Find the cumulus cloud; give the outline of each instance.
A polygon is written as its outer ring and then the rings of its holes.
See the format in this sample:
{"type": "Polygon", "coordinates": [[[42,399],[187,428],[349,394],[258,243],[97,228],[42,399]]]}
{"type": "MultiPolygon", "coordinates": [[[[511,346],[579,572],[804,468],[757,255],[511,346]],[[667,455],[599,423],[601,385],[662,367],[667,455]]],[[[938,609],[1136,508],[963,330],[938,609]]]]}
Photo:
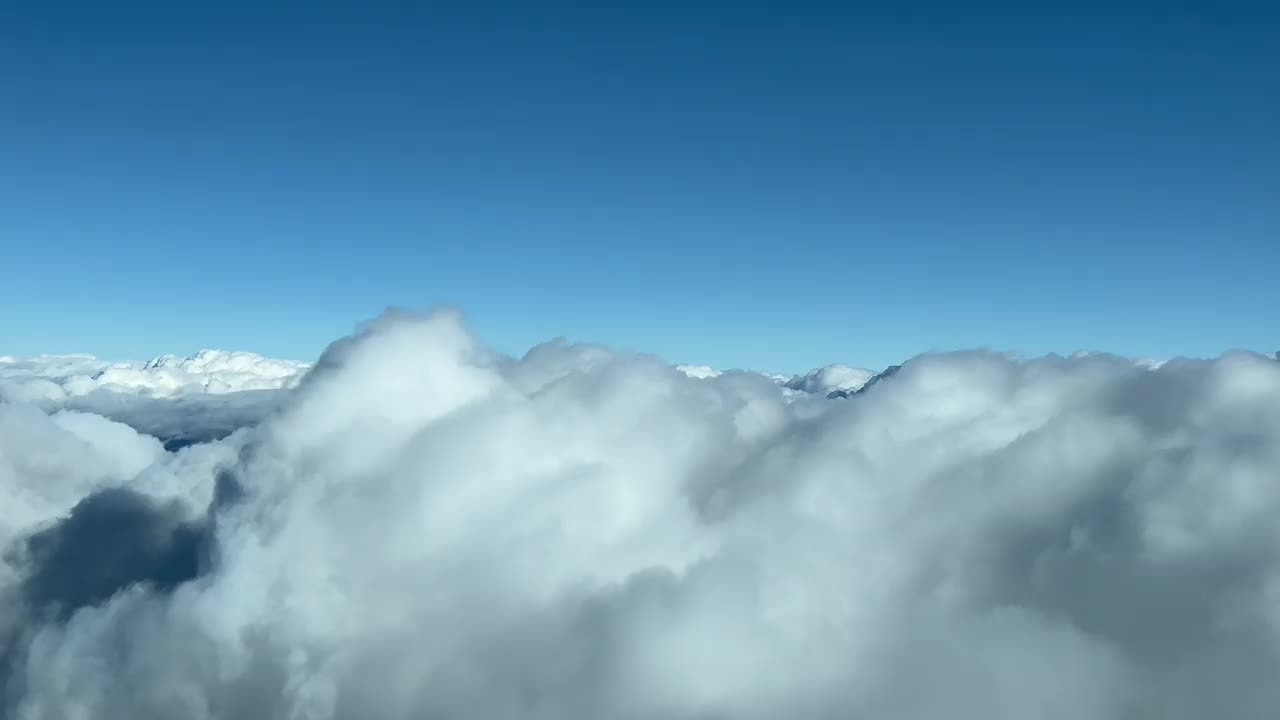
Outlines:
{"type": "Polygon", "coordinates": [[[791,391],[754,372],[690,373],[651,357],[556,341],[514,360],[487,349],[453,312],[385,315],[334,344],[262,423],[173,454],[113,421],[0,403],[0,488],[24,502],[0,506],[0,654],[5,718],[691,718],[1272,718],[1280,708],[1280,604],[1280,476],[1280,363],[1249,352],[1149,366],[1106,355],[1024,360],[989,352],[929,354],[863,381],[843,401],[791,391]]]}

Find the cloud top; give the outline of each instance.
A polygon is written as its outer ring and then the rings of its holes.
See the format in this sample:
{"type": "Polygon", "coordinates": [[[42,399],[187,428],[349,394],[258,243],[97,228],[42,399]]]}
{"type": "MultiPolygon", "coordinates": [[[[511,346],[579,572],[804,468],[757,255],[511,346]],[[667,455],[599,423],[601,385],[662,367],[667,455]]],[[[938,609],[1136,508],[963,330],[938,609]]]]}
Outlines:
{"type": "MultiPolygon", "coordinates": [[[[0,508],[7,546],[0,572],[0,631],[6,717],[29,720],[93,717],[170,718],[890,718],[1270,718],[1278,711],[1280,537],[1272,521],[1280,507],[1280,362],[1246,352],[1150,367],[1107,355],[1022,360],[985,351],[923,355],[843,400],[797,394],[753,372],[691,373],[650,357],[557,341],[515,360],[490,351],[453,312],[386,315],[333,345],[266,420],[221,441],[167,453],[110,421],[45,415],[29,405],[0,404],[0,484],[27,504],[0,508]],[[80,578],[91,548],[124,521],[140,531],[121,536],[111,574],[80,578]]],[[[820,381],[859,382],[841,369],[820,381]]]]}

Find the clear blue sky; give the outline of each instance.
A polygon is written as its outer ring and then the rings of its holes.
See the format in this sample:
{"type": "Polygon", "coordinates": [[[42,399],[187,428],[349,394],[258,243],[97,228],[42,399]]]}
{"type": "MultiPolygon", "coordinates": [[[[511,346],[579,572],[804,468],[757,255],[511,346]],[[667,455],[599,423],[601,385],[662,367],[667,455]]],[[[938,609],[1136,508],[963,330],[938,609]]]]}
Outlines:
{"type": "Polygon", "coordinates": [[[0,353],[79,351],[128,358],[217,346],[306,358],[386,305],[458,304],[484,338],[511,352],[557,334],[657,352],[674,361],[794,371],[835,360],[877,368],[928,349],[984,346],[1030,353],[1094,348],[1150,356],[1215,354],[1230,347],[1280,349],[1280,3],[731,3],[419,4],[54,2],[0,3],[0,353]]]}

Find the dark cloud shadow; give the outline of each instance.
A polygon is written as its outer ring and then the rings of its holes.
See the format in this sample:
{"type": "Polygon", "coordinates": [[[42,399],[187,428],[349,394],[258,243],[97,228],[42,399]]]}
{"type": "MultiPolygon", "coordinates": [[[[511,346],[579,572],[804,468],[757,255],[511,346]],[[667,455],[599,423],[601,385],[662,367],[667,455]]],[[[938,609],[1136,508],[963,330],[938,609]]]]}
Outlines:
{"type": "Polygon", "coordinates": [[[126,488],[109,488],[81,500],[64,520],[25,539],[17,550],[28,572],[19,591],[29,611],[38,618],[64,620],[81,607],[99,604],[124,589],[143,582],[164,593],[199,575],[210,545],[207,521],[185,522],[177,504],[161,504],[126,488]]]}
{"type": "Polygon", "coordinates": [[[0,626],[0,720],[11,718],[14,700],[21,695],[21,669],[31,635],[46,624],[67,622],[78,610],[102,604],[118,593],[139,585],[162,595],[211,571],[215,558],[214,528],[216,512],[238,501],[245,491],[232,472],[225,470],[216,475],[213,501],[204,515],[191,519],[178,502],[160,502],[124,487],[107,488],[82,499],[65,518],[14,543],[4,551],[6,560],[23,571],[18,593],[21,616],[19,625],[6,631],[0,626]]]}

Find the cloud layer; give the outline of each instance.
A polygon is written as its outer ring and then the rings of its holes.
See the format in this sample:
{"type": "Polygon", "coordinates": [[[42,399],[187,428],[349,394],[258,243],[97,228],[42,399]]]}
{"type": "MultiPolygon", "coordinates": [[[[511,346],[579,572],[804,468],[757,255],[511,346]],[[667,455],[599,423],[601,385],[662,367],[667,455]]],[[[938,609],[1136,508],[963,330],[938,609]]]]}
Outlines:
{"type": "Polygon", "coordinates": [[[1022,360],[983,351],[919,356],[843,400],[796,393],[759,374],[680,371],[652,358],[583,345],[546,344],[517,360],[490,351],[449,311],[426,315],[388,314],[334,345],[257,426],[173,453],[131,427],[95,415],[0,402],[0,491],[18,501],[0,505],[0,664],[4,685],[2,717],[23,720],[90,718],[828,718],[1272,718],[1280,709],[1280,536],[1280,362],[1248,352],[1148,366],[1105,355],[1022,360]]]}

